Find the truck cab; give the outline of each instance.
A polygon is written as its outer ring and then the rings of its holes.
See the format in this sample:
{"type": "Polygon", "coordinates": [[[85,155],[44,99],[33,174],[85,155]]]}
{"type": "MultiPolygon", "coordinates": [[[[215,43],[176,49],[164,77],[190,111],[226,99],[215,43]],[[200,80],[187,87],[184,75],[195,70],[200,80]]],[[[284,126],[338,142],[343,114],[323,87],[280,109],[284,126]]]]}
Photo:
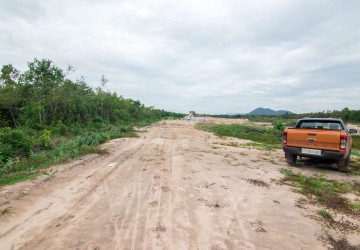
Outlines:
{"type": "Polygon", "coordinates": [[[345,123],[341,119],[327,118],[304,118],[299,120],[294,128],[286,128],[283,133],[283,137],[282,142],[286,160],[288,164],[292,165],[296,164],[297,157],[319,158],[336,160],[340,172],[349,172],[352,141],[351,135],[358,132],[354,129],[347,130],[345,123]]]}

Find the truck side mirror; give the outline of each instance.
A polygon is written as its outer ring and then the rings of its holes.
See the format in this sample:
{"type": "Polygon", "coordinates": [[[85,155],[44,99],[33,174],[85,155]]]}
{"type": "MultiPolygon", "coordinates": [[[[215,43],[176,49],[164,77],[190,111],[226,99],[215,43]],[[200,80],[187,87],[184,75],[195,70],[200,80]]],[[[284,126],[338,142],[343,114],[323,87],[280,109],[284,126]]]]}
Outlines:
{"type": "Polygon", "coordinates": [[[349,129],[349,133],[352,134],[356,134],[357,132],[357,130],[355,129],[349,129]]]}

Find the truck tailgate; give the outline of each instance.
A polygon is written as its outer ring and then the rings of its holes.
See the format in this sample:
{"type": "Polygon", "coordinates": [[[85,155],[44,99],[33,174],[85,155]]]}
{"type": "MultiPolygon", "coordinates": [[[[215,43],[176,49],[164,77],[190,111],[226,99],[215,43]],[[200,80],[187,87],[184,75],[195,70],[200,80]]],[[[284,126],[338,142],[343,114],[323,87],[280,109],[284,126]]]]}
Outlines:
{"type": "Polygon", "coordinates": [[[306,148],[329,150],[339,151],[340,135],[341,131],[334,130],[300,129],[293,129],[289,128],[287,136],[287,145],[290,146],[306,148]]]}

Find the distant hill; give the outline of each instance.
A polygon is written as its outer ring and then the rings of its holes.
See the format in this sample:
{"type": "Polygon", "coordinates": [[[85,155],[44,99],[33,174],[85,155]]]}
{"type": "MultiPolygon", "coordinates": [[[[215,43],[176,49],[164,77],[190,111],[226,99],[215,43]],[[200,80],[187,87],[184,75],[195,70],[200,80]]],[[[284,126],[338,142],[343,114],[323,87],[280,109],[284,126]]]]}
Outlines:
{"type": "Polygon", "coordinates": [[[248,113],[248,115],[282,115],[287,113],[292,114],[292,112],[290,111],[284,110],[280,110],[276,111],[268,108],[265,108],[259,107],[248,113]]]}

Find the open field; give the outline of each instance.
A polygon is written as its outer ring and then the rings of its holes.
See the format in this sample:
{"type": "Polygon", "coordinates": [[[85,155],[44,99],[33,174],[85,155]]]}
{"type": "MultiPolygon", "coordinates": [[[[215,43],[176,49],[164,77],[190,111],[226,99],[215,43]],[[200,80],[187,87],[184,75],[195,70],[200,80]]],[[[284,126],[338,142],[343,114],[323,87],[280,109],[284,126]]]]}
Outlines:
{"type": "MultiPolygon", "coordinates": [[[[48,169],[49,175],[10,186],[2,187],[0,191],[0,249],[288,249],[347,249],[360,247],[359,175],[345,174],[337,171],[334,164],[326,162],[315,162],[304,159],[300,160],[297,167],[289,169],[284,159],[282,149],[269,150],[261,147],[253,147],[251,141],[232,137],[218,137],[212,133],[194,128],[201,123],[210,124],[247,123],[247,120],[232,120],[209,118],[204,121],[170,120],[157,123],[149,127],[141,128],[138,138],[123,138],[110,141],[102,146],[109,154],[86,156],[72,162],[48,169]],[[330,207],[319,199],[317,193],[310,192],[306,183],[330,186],[329,192],[335,192],[339,199],[348,201],[349,207],[330,207]]],[[[270,124],[263,123],[258,126],[270,127],[270,124]]]]}

